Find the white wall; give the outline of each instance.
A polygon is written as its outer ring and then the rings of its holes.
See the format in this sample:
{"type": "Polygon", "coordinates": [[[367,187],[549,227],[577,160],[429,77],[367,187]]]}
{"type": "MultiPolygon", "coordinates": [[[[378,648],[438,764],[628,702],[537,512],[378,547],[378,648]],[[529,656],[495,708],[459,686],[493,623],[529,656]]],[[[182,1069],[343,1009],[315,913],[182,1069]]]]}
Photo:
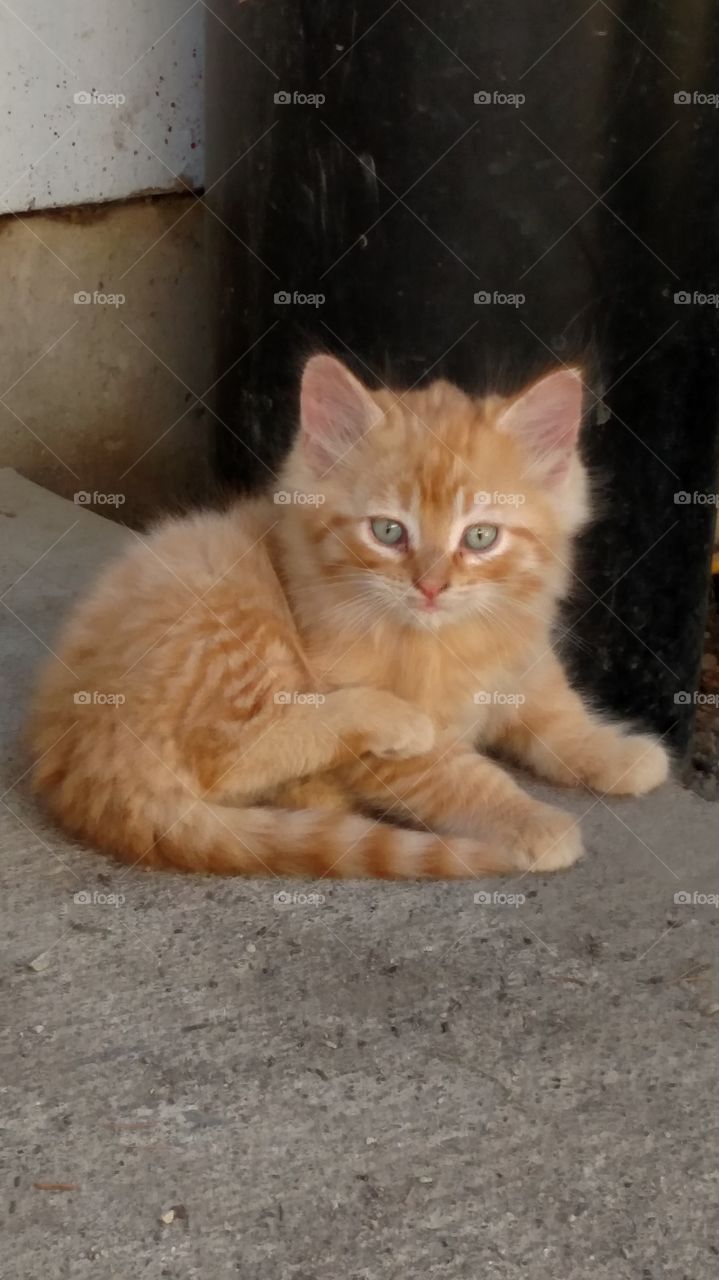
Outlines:
{"type": "Polygon", "coordinates": [[[178,177],[193,188],[203,184],[203,138],[202,69],[205,8],[198,0],[48,0],[0,0],[0,213],[115,200],[147,191],[179,190],[178,177]],[[101,95],[122,95],[126,101],[116,106],[102,100],[101,95]],[[76,94],[96,94],[91,103],[74,100],[76,94]]]}

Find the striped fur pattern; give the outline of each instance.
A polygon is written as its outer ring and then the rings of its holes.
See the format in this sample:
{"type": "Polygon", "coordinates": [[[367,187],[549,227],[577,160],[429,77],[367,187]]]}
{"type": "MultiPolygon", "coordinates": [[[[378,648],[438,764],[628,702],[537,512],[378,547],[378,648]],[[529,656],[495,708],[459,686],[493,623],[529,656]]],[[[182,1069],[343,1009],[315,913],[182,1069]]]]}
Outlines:
{"type": "Polygon", "coordinates": [[[568,584],[573,536],[588,518],[587,482],[576,447],[581,417],[581,378],[575,369],[551,373],[514,398],[473,399],[443,380],[404,395],[368,390],[337,359],[312,356],[302,380],[300,429],[275,494],[163,523],[108,569],[71,618],[37,690],[31,727],[35,786],[61,826],[73,836],[132,864],[214,873],[396,878],[453,877],[559,869],[581,855],[580,830],[566,813],[530,798],[495,759],[498,752],[556,783],[634,795],[659,784],[667,775],[667,755],[654,739],[605,722],[570,686],[550,642],[558,602],[568,584]]]}

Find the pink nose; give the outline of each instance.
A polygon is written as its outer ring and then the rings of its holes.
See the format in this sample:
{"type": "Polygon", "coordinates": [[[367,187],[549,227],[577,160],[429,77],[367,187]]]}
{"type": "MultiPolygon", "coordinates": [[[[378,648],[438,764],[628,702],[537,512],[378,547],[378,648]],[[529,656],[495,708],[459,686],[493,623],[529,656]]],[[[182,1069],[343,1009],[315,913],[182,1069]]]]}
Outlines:
{"type": "Polygon", "coordinates": [[[424,582],[420,580],[415,585],[429,603],[434,603],[437,597],[449,585],[446,583],[434,583],[424,582]]]}

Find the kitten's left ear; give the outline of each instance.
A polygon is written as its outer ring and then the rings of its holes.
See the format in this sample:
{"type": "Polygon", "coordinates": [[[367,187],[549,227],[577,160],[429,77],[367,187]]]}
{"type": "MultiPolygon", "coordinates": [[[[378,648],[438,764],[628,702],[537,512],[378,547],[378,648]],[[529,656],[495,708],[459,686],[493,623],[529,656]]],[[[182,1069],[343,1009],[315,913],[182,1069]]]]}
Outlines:
{"type": "Polygon", "coordinates": [[[323,471],[328,470],[352,449],[353,445],[383,417],[382,412],[362,383],[337,359],[328,355],[320,354],[309,358],[303,373],[300,398],[301,437],[306,456],[313,466],[323,471]]]}
{"type": "Polygon", "coordinates": [[[533,476],[549,484],[559,484],[566,476],[576,445],[582,418],[582,399],[583,381],[579,368],[561,369],[542,378],[531,386],[509,405],[500,415],[497,421],[498,429],[518,439],[532,459],[530,471],[533,476]]]}

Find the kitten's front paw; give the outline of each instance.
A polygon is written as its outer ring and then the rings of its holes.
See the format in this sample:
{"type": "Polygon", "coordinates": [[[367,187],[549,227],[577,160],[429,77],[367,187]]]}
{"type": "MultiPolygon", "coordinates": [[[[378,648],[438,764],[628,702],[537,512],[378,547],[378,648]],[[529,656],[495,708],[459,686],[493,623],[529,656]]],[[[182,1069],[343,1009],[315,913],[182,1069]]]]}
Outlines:
{"type": "Polygon", "coordinates": [[[528,869],[535,873],[540,874],[569,867],[581,857],[583,850],[581,832],[578,822],[568,814],[551,806],[538,803],[532,804],[514,829],[514,845],[528,869]]]}
{"type": "Polygon", "coordinates": [[[436,733],[434,724],[430,717],[410,703],[392,694],[370,688],[351,688],[343,691],[343,699],[351,709],[351,722],[348,728],[356,734],[360,753],[369,753],[385,759],[412,757],[422,755],[430,751],[434,745],[436,733]]]}
{"type": "Polygon", "coordinates": [[[650,735],[631,735],[617,738],[609,757],[586,761],[583,771],[587,785],[593,789],[607,794],[620,795],[641,795],[661,785],[668,777],[670,764],[669,757],[665,749],[650,735]]]}
{"type": "Polygon", "coordinates": [[[367,750],[384,759],[412,757],[422,755],[430,751],[435,741],[435,726],[429,716],[408,704],[402,704],[398,698],[399,710],[394,708],[386,713],[387,718],[377,729],[366,734],[367,750]]]}

